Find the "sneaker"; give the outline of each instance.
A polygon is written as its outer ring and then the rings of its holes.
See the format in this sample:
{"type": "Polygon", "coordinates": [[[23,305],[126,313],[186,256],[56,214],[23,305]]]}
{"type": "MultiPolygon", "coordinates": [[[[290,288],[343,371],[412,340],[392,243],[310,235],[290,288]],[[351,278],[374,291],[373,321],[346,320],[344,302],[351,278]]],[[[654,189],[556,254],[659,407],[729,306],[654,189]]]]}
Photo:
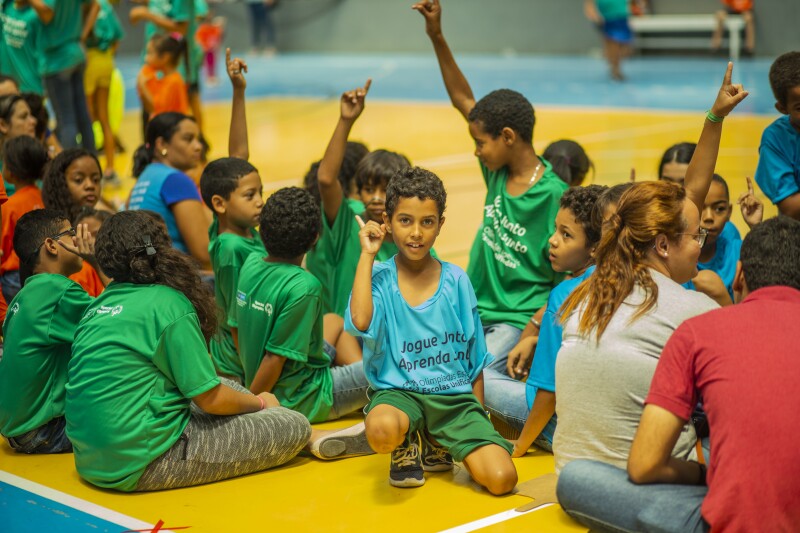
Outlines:
{"type": "Polygon", "coordinates": [[[404,443],[392,452],[389,479],[390,484],[395,487],[406,488],[422,486],[425,482],[420,454],[420,450],[419,437],[415,434],[408,435],[404,443]]]}
{"type": "Polygon", "coordinates": [[[366,436],[364,422],[352,426],[329,434],[314,441],[310,446],[310,452],[316,457],[327,460],[367,455],[375,453],[369,445],[366,436]]]}
{"type": "Polygon", "coordinates": [[[422,447],[422,457],[421,461],[423,470],[427,472],[441,472],[453,469],[453,459],[448,450],[430,441],[426,433],[422,431],[421,435],[422,447]]]}

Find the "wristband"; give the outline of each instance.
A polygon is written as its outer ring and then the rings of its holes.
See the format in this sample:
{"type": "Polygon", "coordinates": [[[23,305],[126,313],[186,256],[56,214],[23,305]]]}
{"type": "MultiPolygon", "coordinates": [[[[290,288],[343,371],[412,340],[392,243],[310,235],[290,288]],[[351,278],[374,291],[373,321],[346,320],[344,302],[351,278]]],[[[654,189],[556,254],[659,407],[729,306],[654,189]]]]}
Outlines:
{"type": "Polygon", "coordinates": [[[707,113],[706,117],[710,122],[717,123],[721,123],[724,119],[724,117],[720,117],[716,115],[710,110],[708,110],[707,113]]]}
{"type": "Polygon", "coordinates": [[[535,319],[535,315],[534,317],[531,317],[530,321],[536,328],[540,330],[541,328],[541,322],[540,322],[535,319]]]}
{"type": "Polygon", "coordinates": [[[260,403],[260,407],[259,410],[263,410],[267,407],[266,406],[264,399],[260,396],[257,395],[256,397],[257,397],[260,403]]]}

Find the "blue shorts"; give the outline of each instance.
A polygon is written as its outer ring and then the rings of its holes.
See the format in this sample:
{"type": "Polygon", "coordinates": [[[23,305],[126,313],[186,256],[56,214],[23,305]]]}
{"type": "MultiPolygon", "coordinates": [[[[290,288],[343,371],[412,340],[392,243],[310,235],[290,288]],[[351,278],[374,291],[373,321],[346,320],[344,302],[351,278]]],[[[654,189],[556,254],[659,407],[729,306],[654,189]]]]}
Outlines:
{"type": "Polygon", "coordinates": [[[622,18],[620,19],[606,20],[603,24],[602,30],[605,37],[610,40],[623,44],[631,44],[633,37],[627,18],[622,18]]]}

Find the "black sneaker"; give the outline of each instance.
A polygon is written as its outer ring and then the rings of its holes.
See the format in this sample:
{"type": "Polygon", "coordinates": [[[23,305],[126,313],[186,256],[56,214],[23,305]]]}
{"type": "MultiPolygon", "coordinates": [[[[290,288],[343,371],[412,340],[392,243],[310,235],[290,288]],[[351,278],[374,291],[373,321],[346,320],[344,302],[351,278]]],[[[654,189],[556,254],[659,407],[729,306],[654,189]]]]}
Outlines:
{"type": "Polygon", "coordinates": [[[423,470],[427,472],[439,472],[453,470],[453,459],[448,450],[431,442],[425,432],[421,432],[422,450],[422,457],[421,461],[423,470]]]}
{"type": "Polygon", "coordinates": [[[419,436],[415,433],[409,434],[403,444],[397,448],[392,452],[389,479],[390,484],[395,487],[406,488],[422,486],[425,482],[420,454],[419,436]]]}

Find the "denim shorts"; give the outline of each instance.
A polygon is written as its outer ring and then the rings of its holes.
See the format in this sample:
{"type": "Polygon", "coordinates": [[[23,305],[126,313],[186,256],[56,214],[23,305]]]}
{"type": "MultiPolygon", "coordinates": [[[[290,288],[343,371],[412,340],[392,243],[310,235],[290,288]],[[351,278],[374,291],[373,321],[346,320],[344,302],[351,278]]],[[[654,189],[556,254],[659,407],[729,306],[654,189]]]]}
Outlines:
{"type": "Polygon", "coordinates": [[[61,416],[53,419],[40,427],[15,437],[9,437],[8,441],[12,449],[18,453],[39,454],[59,453],[72,452],[73,448],[71,443],[66,436],[65,427],[66,426],[65,417],[61,416]]]}

